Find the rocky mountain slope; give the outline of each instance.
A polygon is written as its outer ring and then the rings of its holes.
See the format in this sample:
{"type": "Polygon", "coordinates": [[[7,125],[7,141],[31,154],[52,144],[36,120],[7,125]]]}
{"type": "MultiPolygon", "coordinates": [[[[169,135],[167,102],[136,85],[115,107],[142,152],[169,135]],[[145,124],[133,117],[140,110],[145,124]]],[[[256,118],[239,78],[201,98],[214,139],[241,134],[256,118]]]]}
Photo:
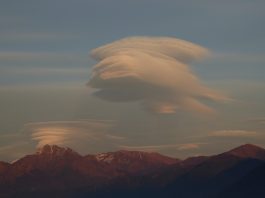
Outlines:
{"type": "Polygon", "coordinates": [[[152,153],[136,151],[121,151],[82,156],[76,152],[69,148],[64,148],[54,145],[46,145],[33,154],[24,157],[12,163],[0,162],[0,197],[101,197],[158,197],[176,197],[180,198],[199,197],[233,197],[244,197],[245,191],[252,192],[253,197],[265,197],[263,187],[265,187],[265,181],[259,176],[264,174],[265,154],[265,150],[254,145],[246,144],[220,154],[212,156],[203,156],[187,158],[186,160],[180,160],[165,156],[158,153],[152,153]],[[247,185],[249,180],[257,185],[247,185]]]}

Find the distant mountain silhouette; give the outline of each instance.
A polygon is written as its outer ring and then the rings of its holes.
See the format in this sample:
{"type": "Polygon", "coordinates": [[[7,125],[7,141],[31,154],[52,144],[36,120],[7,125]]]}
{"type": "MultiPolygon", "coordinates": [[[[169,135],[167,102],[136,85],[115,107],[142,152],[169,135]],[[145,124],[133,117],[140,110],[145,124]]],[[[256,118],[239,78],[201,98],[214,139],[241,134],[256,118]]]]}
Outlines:
{"type": "Polygon", "coordinates": [[[264,149],[262,149],[259,147],[255,145],[250,144],[247,144],[240,146],[231,150],[227,152],[223,153],[223,155],[233,155],[242,158],[251,158],[265,160],[265,154],[264,149]]]}
{"type": "Polygon", "coordinates": [[[208,197],[213,198],[234,197],[232,198],[245,197],[265,197],[264,187],[265,187],[264,173],[265,169],[265,150],[255,145],[246,144],[220,154],[212,156],[207,156],[191,157],[184,160],[180,160],[162,155],[158,153],[154,153],[135,151],[121,151],[82,156],[76,152],[69,148],[65,148],[54,145],[46,145],[41,148],[34,154],[28,155],[12,163],[0,162],[0,197],[6,198],[17,197],[95,197],[103,198],[104,197],[150,197],[160,198],[164,197],[193,198],[208,197]]]}

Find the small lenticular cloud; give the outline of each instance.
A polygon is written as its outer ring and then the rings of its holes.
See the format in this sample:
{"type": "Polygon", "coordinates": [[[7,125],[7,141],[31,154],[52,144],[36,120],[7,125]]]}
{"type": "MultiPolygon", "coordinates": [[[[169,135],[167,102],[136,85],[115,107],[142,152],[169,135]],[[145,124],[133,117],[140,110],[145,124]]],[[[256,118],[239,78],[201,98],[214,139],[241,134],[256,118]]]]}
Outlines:
{"type": "Polygon", "coordinates": [[[116,41],[92,50],[91,55],[98,62],[93,68],[91,77],[87,86],[97,89],[93,94],[105,100],[117,102],[140,101],[144,108],[153,112],[162,113],[174,113],[179,110],[185,110],[206,113],[213,112],[211,108],[201,102],[201,100],[206,99],[214,101],[221,101],[226,99],[226,97],[207,87],[201,84],[198,78],[192,72],[188,64],[194,61],[199,60],[205,57],[209,54],[208,50],[200,46],[187,41],[173,38],[161,37],[131,37],[116,41]]]}
{"type": "Polygon", "coordinates": [[[113,121],[95,120],[81,120],[79,121],[61,121],[47,122],[29,123],[24,126],[24,130],[30,132],[32,140],[37,141],[37,147],[41,147],[47,144],[54,145],[65,146],[74,147],[72,148],[79,147],[90,147],[88,146],[95,142],[98,144],[109,141],[113,142],[123,139],[123,137],[113,135],[108,133],[109,129],[113,126],[113,121]]]}

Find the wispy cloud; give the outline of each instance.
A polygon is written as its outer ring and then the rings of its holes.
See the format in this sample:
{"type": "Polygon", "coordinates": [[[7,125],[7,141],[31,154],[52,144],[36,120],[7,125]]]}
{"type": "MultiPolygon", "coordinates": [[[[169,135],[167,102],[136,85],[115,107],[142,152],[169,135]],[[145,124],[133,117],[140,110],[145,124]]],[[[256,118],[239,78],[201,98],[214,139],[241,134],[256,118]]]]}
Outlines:
{"type": "Polygon", "coordinates": [[[248,121],[252,122],[256,124],[265,124],[265,117],[255,117],[257,118],[252,118],[248,120],[248,121]]]}
{"type": "Polygon", "coordinates": [[[11,162],[12,160],[20,158],[23,156],[32,152],[31,148],[30,141],[22,138],[21,137],[21,135],[14,135],[8,136],[10,135],[4,136],[0,136],[1,140],[3,140],[3,138],[6,140],[4,146],[2,143],[0,146],[0,161],[2,161],[2,160],[11,162]],[[22,139],[19,139],[17,138],[19,137],[22,139]]]}
{"type": "MultiPolygon", "coordinates": [[[[79,35],[62,32],[13,32],[8,31],[4,32],[1,32],[0,35],[0,41],[3,42],[13,43],[14,42],[47,42],[51,41],[51,42],[63,40],[69,40],[78,38],[79,35]]],[[[20,19],[15,19],[18,20],[20,19]]]]}
{"type": "Polygon", "coordinates": [[[219,61],[233,62],[238,63],[265,63],[265,54],[260,54],[262,53],[257,54],[239,53],[233,52],[229,52],[231,53],[217,53],[213,54],[213,58],[218,60],[219,61]]]}
{"type": "Polygon", "coordinates": [[[200,146],[200,144],[196,143],[198,144],[194,143],[190,143],[188,144],[184,144],[179,146],[178,149],[179,150],[183,150],[198,149],[200,146]]]}
{"type": "Polygon", "coordinates": [[[106,134],[106,136],[105,134],[106,138],[114,140],[122,140],[127,139],[125,137],[114,135],[106,134]]]}
{"type": "Polygon", "coordinates": [[[157,145],[139,146],[132,146],[120,145],[119,147],[120,149],[131,150],[148,151],[159,151],[167,149],[183,150],[186,150],[199,149],[201,145],[205,144],[207,143],[187,143],[183,144],[169,144],[157,145]]]}
{"type": "Polygon", "coordinates": [[[180,110],[185,110],[206,113],[212,113],[213,109],[201,102],[206,100],[217,101],[223,101],[228,99],[225,96],[203,85],[197,77],[191,70],[188,64],[194,61],[202,59],[209,54],[208,50],[198,45],[179,39],[163,37],[131,37],[116,41],[92,50],[91,55],[95,60],[100,61],[93,68],[92,75],[87,85],[98,90],[94,94],[103,99],[116,102],[127,101],[140,101],[144,108],[153,112],[162,113],[174,113],[180,110]]]}
{"type": "Polygon", "coordinates": [[[57,67],[59,68],[41,67],[22,67],[24,68],[18,67],[9,67],[5,68],[1,68],[1,75],[10,76],[78,76],[87,76],[87,68],[65,68],[57,67]]]}
{"type": "Polygon", "coordinates": [[[14,152],[15,151],[19,148],[18,147],[22,146],[23,145],[29,144],[29,142],[27,141],[20,141],[12,144],[10,144],[3,146],[0,147],[0,153],[6,153],[10,151],[14,152]]]}
{"type": "Polygon", "coordinates": [[[217,130],[219,131],[214,131],[208,134],[208,136],[215,137],[255,137],[259,135],[260,134],[255,131],[239,130],[217,130]]]}
{"type": "Polygon", "coordinates": [[[27,51],[29,52],[21,51],[0,51],[0,61],[11,61],[9,62],[22,61],[26,62],[35,61],[56,61],[67,62],[67,61],[74,62],[72,61],[79,62],[87,62],[87,57],[83,57],[77,54],[69,53],[46,52],[37,52],[27,51]]]}

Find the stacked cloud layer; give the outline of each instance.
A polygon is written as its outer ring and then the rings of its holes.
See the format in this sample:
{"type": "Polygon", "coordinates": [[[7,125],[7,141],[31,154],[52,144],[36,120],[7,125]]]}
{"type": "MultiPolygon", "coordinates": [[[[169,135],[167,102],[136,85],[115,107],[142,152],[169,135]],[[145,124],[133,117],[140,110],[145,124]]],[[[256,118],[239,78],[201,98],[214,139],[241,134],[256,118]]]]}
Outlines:
{"type": "Polygon", "coordinates": [[[122,137],[112,135],[107,132],[112,126],[112,121],[96,120],[80,120],[78,121],[59,121],[49,122],[29,123],[24,126],[24,130],[30,132],[32,139],[38,142],[37,147],[41,147],[47,144],[54,145],[59,145],[68,146],[74,148],[77,146],[83,147],[87,147],[89,143],[94,142],[98,143],[103,140],[105,140],[105,145],[107,140],[114,140],[114,141],[122,139],[122,137]]]}
{"type": "Polygon", "coordinates": [[[191,62],[202,59],[209,54],[208,50],[190,42],[178,39],[165,37],[131,37],[119,40],[92,50],[91,55],[98,63],[92,68],[92,75],[87,86],[97,89],[93,94],[105,100],[117,102],[140,101],[144,108],[156,113],[174,113],[179,110],[186,110],[207,113],[214,111],[209,107],[201,102],[204,100],[221,101],[227,98],[219,93],[203,85],[199,80],[192,72],[189,66],[191,62]]]}

